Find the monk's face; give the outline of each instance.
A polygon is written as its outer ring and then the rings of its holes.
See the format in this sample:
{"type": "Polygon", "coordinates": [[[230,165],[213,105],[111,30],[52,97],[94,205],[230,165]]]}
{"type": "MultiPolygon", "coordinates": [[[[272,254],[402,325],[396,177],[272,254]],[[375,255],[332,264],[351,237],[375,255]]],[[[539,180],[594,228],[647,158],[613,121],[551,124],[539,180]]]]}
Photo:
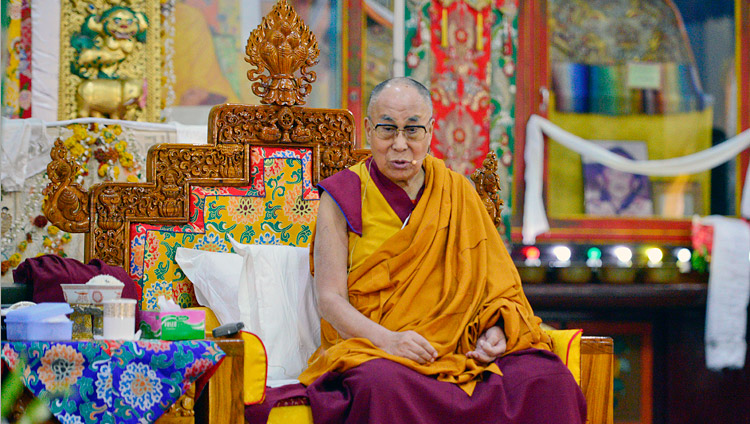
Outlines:
{"type": "Polygon", "coordinates": [[[385,87],[371,106],[370,116],[365,119],[365,128],[368,141],[371,147],[372,155],[380,171],[393,182],[403,187],[418,179],[423,162],[427,154],[432,135],[434,123],[429,104],[423,99],[415,88],[407,85],[397,84],[385,87]]]}

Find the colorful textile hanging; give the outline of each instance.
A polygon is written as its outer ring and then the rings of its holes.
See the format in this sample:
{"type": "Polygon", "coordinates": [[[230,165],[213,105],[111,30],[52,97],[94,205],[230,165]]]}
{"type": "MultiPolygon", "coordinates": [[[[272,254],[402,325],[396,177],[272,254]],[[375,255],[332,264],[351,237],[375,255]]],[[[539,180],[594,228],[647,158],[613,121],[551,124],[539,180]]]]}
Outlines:
{"type": "Polygon", "coordinates": [[[455,2],[448,0],[433,5],[428,0],[406,2],[406,74],[422,83],[432,91],[435,105],[436,132],[432,145],[434,154],[444,159],[453,169],[469,174],[476,168],[489,150],[495,151],[499,159],[498,173],[502,189],[500,194],[504,201],[502,233],[507,233],[511,211],[515,116],[516,64],[518,37],[518,0],[497,0],[492,4],[485,2],[455,2]]]}
{"type": "Polygon", "coordinates": [[[501,213],[503,219],[500,230],[506,236],[506,240],[510,240],[510,217],[512,213],[512,194],[514,146],[516,87],[516,65],[518,34],[518,0],[498,0],[492,10],[493,22],[491,33],[491,74],[490,93],[491,99],[490,132],[490,140],[489,149],[496,152],[499,161],[497,173],[501,184],[501,190],[500,195],[504,203],[504,207],[501,213]]]}
{"type": "Polygon", "coordinates": [[[488,17],[493,17],[489,3],[477,11],[465,1],[450,3],[435,3],[432,8],[431,17],[432,52],[434,60],[431,78],[431,87],[434,108],[435,130],[431,148],[434,155],[445,160],[446,164],[455,171],[467,175],[480,166],[489,149],[490,87],[490,31],[484,29],[488,17]]]}
{"type": "Polygon", "coordinates": [[[592,2],[578,0],[549,0],[550,56],[552,82],[556,111],[563,112],[614,115],[687,113],[701,111],[711,104],[703,91],[683,21],[672,0],[651,1],[646,7],[630,0],[611,0],[592,2]],[[600,12],[606,6],[607,14],[600,12]]]}
{"type": "Polygon", "coordinates": [[[2,49],[7,51],[7,62],[3,78],[3,87],[2,116],[12,118],[30,118],[32,113],[31,106],[31,13],[30,0],[8,0],[3,2],[3,28],[5,44],[2,49]]]}

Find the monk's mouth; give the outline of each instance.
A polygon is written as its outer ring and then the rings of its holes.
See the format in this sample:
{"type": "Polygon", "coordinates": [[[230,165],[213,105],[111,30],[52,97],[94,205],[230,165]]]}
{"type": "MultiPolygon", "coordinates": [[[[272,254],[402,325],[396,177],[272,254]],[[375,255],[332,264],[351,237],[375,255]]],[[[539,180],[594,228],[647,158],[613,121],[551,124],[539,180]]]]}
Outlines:
{"type": "Polygon", "coordinates": [[[391,161],[392,166],[393,166],[400,169],[402,168],[406,168],[411,165],[411,161],[405,160],[393,160],[395,161],[391,161]]]}

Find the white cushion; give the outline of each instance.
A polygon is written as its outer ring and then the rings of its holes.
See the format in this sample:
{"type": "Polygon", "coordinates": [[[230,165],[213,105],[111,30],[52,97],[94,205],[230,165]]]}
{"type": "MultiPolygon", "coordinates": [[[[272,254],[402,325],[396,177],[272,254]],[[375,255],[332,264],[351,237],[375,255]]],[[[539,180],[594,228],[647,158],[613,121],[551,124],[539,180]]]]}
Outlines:
{"type": "Polygon", "coordinates": [[[243,263],[243,259],[239,254],[207,251],[178,247],[175,256],[175,260],[189,280],[193,283],[198,303],[211,309],[221,324],[233,323],[241,321],[239,305],[237,298],[239,283],[243,263]]]}
{"type": "Polygon", "coordinates": [[[317,348],[320,340],[320,317],[315,306],[313,294],[313,282],[309,267],[309,250],[305,248],[288,246],[241,244],[230,238],[235,251],[243,257],[244,261],[239,281],[238,298],[241,321],[245,324],[245,328],[259,336],[266,347],[268,362],[268,380],[296,379],[306,367],[308,359],[317,348]]]}

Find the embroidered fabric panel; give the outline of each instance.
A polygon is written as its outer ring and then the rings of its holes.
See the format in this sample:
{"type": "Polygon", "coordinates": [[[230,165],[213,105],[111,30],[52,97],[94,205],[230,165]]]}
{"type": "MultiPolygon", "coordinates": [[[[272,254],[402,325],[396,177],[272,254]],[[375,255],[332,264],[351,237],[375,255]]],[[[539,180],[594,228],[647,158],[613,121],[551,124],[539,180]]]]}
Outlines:
{"type": "Polygon", "coordinates": [[[32,32],[31,21],[31,0],[10,0],[3,3],[3,15],[2,30],[4,37],[4,49],[7,53],[5,71],[2,76],[3,81],[2,98],[2,116],[10,118],[31,118],[32,114],[31,105],[32,71],[31,62],[31,38],[32,32]]]}
{"type": "Polygon", "coordinates": [[[213,342],[196,340],[175,342],[157,341],[118,342],[114,341],[38,342],[2,342],[2,358],[13,369],[24,360],[23,383],[35,396],[48,398],[48,406],[53,415],[62,423],[132,423],[155,422],[194,382],[198,381],[197,394],[226,354],[213,342]]]}
{"type": "Polygon", "coordinates": [[[186,224],[173,226],[141,224],[132,224],[130,234],[130,261],[129,272],[141,289],[141,309],[155,309],[158,296],[163,295],[184,307],[197,306],[192,284],[177,265],[174,258],[177,247],[182,247],[221,252],[231,252],[232,248],[227,235],[242,243],[301,246],[305,247],[309,245],[318,205],[318,194],[312,185],[312,153],[310,149],[298,149],[253,147],[251,157],[251,184],[246,187],[191,187],[190,221],[186,224]]]}

